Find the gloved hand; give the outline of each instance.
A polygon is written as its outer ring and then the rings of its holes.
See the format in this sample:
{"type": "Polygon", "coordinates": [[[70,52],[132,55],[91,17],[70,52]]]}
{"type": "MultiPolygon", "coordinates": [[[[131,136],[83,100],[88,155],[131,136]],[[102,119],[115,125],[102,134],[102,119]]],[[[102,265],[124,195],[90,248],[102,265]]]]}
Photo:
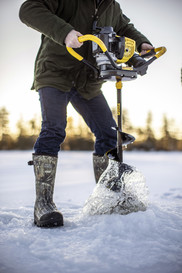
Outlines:
{"type": "Polygon", "coordinates": [[[142,43],[140,47],[140,51],[141,49],[140,54],[142,55],[147,54],[145,53],[149,50],[151,50],[155,48],[150,44],[146,43],[142,43]]]}

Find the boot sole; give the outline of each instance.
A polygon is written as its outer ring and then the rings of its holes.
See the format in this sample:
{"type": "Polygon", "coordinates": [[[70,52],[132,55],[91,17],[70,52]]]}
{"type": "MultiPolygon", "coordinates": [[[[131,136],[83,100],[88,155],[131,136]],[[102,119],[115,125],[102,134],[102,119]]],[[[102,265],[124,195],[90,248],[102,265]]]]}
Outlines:
{"type": "Polygon", "coordinates": [[[47,215],[45,215],[41,218],[45,218],[39,220],[35,218],[34,220],[34,224],[38,227],[48,227],[46,228],[54,227],[63,226],[64,224],[63,220],[63,216],[59,213],[58,212],[54,212],[47,215]]]}

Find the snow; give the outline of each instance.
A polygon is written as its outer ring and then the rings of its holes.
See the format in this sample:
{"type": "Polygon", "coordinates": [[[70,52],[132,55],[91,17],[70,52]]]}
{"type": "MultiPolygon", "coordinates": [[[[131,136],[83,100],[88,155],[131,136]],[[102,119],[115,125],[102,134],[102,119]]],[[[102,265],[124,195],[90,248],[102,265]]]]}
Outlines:
{"type": "Polygon", "coordinates": [[[145,175],[149,192],[149,206],[147,210],[123,215],[114,214],[108,215],[85,215],[82,210],[86,201],[92,193],[95,187],[94,177],[92,167],[92,152],[69,152],[65,151],[60,153],[56,180],[54,200],[64,216],[65,226],[51,229],[36,228],[33,224],[33,209],[35,194],[33,168],[26,163],[31,157],[31,151],[0,151],[0,273],[7,273],[59,273],[78,273],[82,272],[93,273],[182,273],[182,152],[124,152],[125,163],[135,166],[145,175]]]}

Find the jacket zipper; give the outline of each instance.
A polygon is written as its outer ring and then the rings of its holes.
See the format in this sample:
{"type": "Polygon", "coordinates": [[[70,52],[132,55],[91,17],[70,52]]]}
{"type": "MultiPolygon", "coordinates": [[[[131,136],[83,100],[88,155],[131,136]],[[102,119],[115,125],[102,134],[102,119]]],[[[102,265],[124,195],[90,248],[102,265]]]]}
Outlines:
{"type": "Polygon", "coordinates": [[[96,4],[96,0],[94,0],[94,15],[95,17],[98,11],[98,8],[96,4]]]}
{"type": "Polygon", "coordinates": [[[94,16],[96,16],[98,12],[98,10],[101,5],[103,1],[104,0],[102,0],[97,7],[96,2],[96,0],[94,0],[94,4],[95,12],[94,16]]]}
{"type": "Polygon", "coordinates": [[[94,18],[93,26],[93,30],[97,29],[96,28],[97,23],[99,18],[98,16],[98,12],[99,8],[102,4],[104,0],[101,0],[101,1],[97,7],[96,0],[94,0],[94,14],[93,18],[94,18]]]}

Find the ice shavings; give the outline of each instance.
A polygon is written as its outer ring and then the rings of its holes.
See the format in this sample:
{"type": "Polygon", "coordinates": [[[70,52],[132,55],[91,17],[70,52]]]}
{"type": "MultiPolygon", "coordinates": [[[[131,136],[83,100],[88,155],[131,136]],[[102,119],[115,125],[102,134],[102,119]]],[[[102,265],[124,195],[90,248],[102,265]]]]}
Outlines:
{"type": "Polygon", "coordinates": [[[141,172],[135,168],[122,163],[110,160],[109,165],[105,172],[102,175],[92,194],[90,196],[86,202],[83,209],[83,213],[91,215],[100,214],[110,214],[115,213],[124,215],[132,212],[143,211],[147,210],[148,202],[148,188],[146,184],[145,178],[141,172]]]}

